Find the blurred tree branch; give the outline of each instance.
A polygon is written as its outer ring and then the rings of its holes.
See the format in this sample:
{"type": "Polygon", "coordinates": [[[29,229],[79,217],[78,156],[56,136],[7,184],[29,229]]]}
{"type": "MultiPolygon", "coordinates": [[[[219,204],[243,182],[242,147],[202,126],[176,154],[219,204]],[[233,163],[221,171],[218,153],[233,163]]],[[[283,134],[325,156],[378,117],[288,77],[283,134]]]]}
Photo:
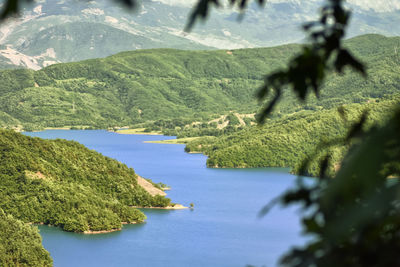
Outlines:
{"type": "MultiPolygon", "coordinates": [[[[310,43],[303,46],[301,53],[290,61],[287,67],[266,75],[264,84],[257,94],[260,101],[264,101],[264,108],[259,115],[259,121],[262,123],[277,103],[282,94],[282,90],[286,88],[291,88],[298,96],[301,100],[305,100],[308,93],[312,91],[318,96],[320,91],[321,86],[328,72],[332,70],[342,73],[344,68],[348,66],[366,76],[364,65],[358,60],[341,44],[345,36],[345,30],[350,18],[350,12],[344,6],[344,0],[328,0],[322,8],[319,20],[314,22],[306,23],[303,27],[308,36],[310,43]],[[273,92],[275,93],[271,101],[265,99],[273,92]]],[[[194,8],[190,16],[186,29],[189,31],[198,19],[204,20],[208,17],[210,9],[214,7],[220,7],[223,3],[219,0],[200,0],[194,8]]],[[[230,7],[237,7],[240,11],[244,12],[249,4],[250,0],[229,0],[230,7]]],[[[254,0],[259,6],[263,6],[266,1],[262,0],[254,0]]]]}
{"type": "MultiPolygon", "coordinates": [[[[358,122],[350,127],[348,135],[340,140],[336,140],[320,145],[318,149],[323,150],[339,142],[350,144],[350,149],[342,162],[340,169],[331,180],[326,174],[330,156],[328,151],[320,163],[320,177],[315,180],[312,186],[299,175],[297,186],[271,202],[260,211],[260,216],[265,215],[271,207],[277,203],[284,205],[300,204],[305,212],[302,219],[304,233],[315,238],[310,243],[301,248],[292,249],[281,260],[281,265],[298,267],[319,266],[329,267],[344,266],[400,266],[400,259],[397,254],[400,249],[400,184],[397,179],[387,180],[390,176],[398,177],[400,173],[400,108],[393,113],[391,119],[381,127],[376,126],[364,132],[363,128],[368,113],[363,113],[358,122]]],[[[287,67],[266,75],[264,84],[257,94],[264,107],[258,120],[262,123],[278,102],[284,89],[289,88],[295,92],[301,100],[305,101],[308,94],[312,91],[318,98],[321,86],[328,73],[333,71],[341,74],[346,66],[366,76],[365,66],[351,54],[342,44],[351,13],[344,8],[344,0],[327,0],[321,10],[319,21],[305,24],[303,28],[308,35],[310,43],[303,46],[302,52],[291,60],[287,67]],[[267,100],[268,94],[275,93],[271,100],[267,100]]],[[[188,25],[189,30],[197,18],[204,19],[208,16],[210,6],[221,6],[218,0],[201,0],[192,13],[188,25]]],[[[232,0],[230,5],[238,5],[240,10],[245,10],[248,0],[232,0]]],[[[304,160],[302,172],[312,159],[304,160]]],[[[261,6],[265,1],[257,1],[261,6]]]]}
{"type": "MultiPolygon", "coordinates": [[[[300,202],[305,212],[302,219],[305,233],[315,238],[302,248],[294,248],[284,256],[281,262],[283,265],[300,267],[311,266],[361,266],[400,266],[400,259],[397,254],[400,249],[400,185],[397,179],[388,180],[388,176],[398,176],[400,172],[400,111],[396,110],[386,124],[380,127],[374,127],[364,132],[362,128],[366,114],[361,117],[358,124],[353,125],[347,137],[341,141],[352,145],[342,162],[341,167],[333,179],[327,177],[325,171],[329,163],[329,153],[324,157],[320,165],[321,169],[320,176],[313,184],[306,183],[302,177],[298,177],[297,186],[276,199],[273,204],[280,202],[285,206],[300,202]]],[[[313,93],[318,97],[324,80],[329,72],[342,72],[347,66],[365,76],[366,72],[364,65],[351,54],[342,44],[351,13],[344,7],[345,0],[327,0],[322,7],[318,21],[305,24],[303,28],[309,36],[309,43],[304,45],[301,52],[289,62],[288,66],[265,76],[265,83],[258,93],[258,98],[262,102],[263,110],[260,115],[260,123],[264,120],[278,102],[284,89],[292,89],[303,102],[309,93],[313,93]],[[267,100],[273,92],[272,100],[267,100]]],[[[222,0],[199,0],[193,9],[186,26],[187,32],[192,29],[197,20],[206,20],[211,9],[222,6],[222,0]]],[[[1,10],[0,20],[18,13],[21,3],[28,3],[33,0],[5,0],[1,10]]],[[[244,12],[251,0],[228,0],[229,5],[244,12]]],[[[129,7],[135,7],[136,0],[117,0],[129,7]]],[[[261,212],[263,216],[272,205],[267,205],[261,212]]],[[[265,0],[253,0],[260,6],[265,4],[265,0]]]]}

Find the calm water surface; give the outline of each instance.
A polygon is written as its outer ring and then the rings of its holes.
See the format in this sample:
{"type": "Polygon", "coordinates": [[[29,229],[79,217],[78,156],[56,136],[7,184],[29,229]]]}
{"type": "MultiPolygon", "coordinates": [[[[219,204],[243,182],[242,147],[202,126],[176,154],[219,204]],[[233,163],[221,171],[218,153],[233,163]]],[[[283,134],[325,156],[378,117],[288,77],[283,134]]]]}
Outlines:
{"type": "Polygon", "coordinates": [[[148,218],[145,224],[124,226],[122,231],[99,235],[87,235],[64,232],[55,227],[39,226],[44,246],[52,255],[55,267],[64,266],[122,266],[244,266],[248,265],[261,266],[275,266],[278,259],[290,246],[302,244],[305,240],[300,235],[300,227],[295,209],[275,209],[264,218],[258,219],[257,214],[266,203],[292,185],[295,177],[287,173],[286,169],[206,169],[206,156],[199,154],[188,154],[184,152],[184,145],[157,144],[143,143],[143,141],[169,139],[174,137],[142,135],[121,135],[104,131],[73,131],[53,130],[26,134],[46,138],[62,138],[77,141],[105,155],[116,159],[134,168],[137,173],[156,182],[162,182],[171,186],[172,190],[167,192],[172,201],[188,206],[192,201],[195,206],[194,210],[167,211],[163,210],[143,210],[148,218]]]}

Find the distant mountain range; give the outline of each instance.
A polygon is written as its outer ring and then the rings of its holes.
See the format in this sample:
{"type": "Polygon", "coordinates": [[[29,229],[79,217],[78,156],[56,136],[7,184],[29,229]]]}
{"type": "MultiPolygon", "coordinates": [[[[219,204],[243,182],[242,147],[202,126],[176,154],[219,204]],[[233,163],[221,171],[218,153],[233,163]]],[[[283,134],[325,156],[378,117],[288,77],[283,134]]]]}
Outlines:
{"type": "MultiPolygon", "coordinates": [[[[214,114],[227,114],[232,111],[242,113],[255,113],[258,105],[255,96],[256,90],[262,85],[265,74],[284,66],[289,58],[295,55],[300,49],[300,45],[284,45],[279,47],[209,51],[187,51],[171,49],[158,49],[124,52],[105,58],[52,65],[37,71],[22,69],[0,71],[0,127],[30,130],[38,130],[46,127],[81,126],[90,126],[104,129],[116,126],[123,126],[163,119],[187,119],[191,121],[207,118],[214,114]]],[[[350,71],[344,75],[333,75],[326,81],[321,93],[321,100],[311,96],[307,101],[307,106],[296,100],[295,95],[286,93],[273,113],[277,116],[294,113],[304,109],[311,110],[331,108],[350,103],[362,103],[385,96],[399,93],[400,60],[398,50],[400,43],[400,37],[387,38],[380,35],[364,35],[349,40],[345,43],[356,57],[360,59],[368,68],[368,81],[357,74],[350,71]]]]}
{"type": "MultiPolygon", "coordinates": [[[[183,32],[188,16],[195,1],[169,0],[152,1],[142,0],[139,9],[134,12],[128,12],[111,1],[89,1],[39,0],[25,8],[21,17],[7,21],[0,28],[0,68],[19,67],[37,69],[59,62],[67,62],[108,56],[123,51],[147,48],[210,49],[227,49],[269,46],[294,42],[302,42],[305,36],[300,29],[301,23],[316,19],[321,0],[270,0],[262,10],[255,3],[249,7],[242,21],[238,23],[238,14],[234,9],[226,8],[213,12],[205,24],[197,23],[194,30],[189,34],[183,32]]],[[[349,37],[366,33],[377,33],[389,36],[400,35],[400,2],[395,0],[381,1],[350,0],[348,5],[353,11],[353,17],[349,32],[349,37]]]]}

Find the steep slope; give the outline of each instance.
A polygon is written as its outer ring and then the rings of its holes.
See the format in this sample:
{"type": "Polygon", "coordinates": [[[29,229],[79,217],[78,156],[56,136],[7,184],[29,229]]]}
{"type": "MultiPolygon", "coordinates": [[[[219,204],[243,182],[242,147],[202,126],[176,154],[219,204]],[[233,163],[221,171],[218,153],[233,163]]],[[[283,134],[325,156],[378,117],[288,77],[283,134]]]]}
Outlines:
{"type": "MultiPolygon", "coordinates": [[[[266,73],[284,65],[288,58],[294,55],[299,48],[298,44],[269,48],[209,51],[187,51],[167,49],[144,50],[122,53],[103,59],[90,60],[74,63],[52,65],[39,71],[21,70],[8,70],[0,72],[0,126],[7,127],[34,129],[45,127],[52,127],[84,125],[104,128],[112,126],[121,126],[158,119],[185,118],[196,118],[210,114],[226,114],[233,110],[243,113],[254,113],[258,105],[254,96],[266,73]]],[[[398,92],[400,65],[399,57],[394,48],[400,43],[400,38],[389,38],[377,35],[368,35],[351,39],[346,43],[351,49],[368,67],[368,80],[351,71],[343,75],[333,75],[327,81],[321,93],[321,99],[310,98],[305,106],[293,95],[287,94],[276,109],[275,115],[280,116],[304,109],[315,110],[335,107],[340,104],[356,102],[360,103],[398,92]]]]}
{"type": "Polygon", "coordinates": [[[59,226],[65,230],[78,232],[110,230],[120,229],[122,223],[134,223],[144,221],[146,217],[142,212],[129,206],[144,206],[165,207],[170,204],[170,200],[162,196],[152,196],[138,184],[134,170],[121,163],[88,149],[76,142],[61,140],[46,140],[28,137],[10,130],[0,130],[0,159],[2,163],[0,167],[0,207],[5,213],[25,222],[41,223],[59,226]]]}

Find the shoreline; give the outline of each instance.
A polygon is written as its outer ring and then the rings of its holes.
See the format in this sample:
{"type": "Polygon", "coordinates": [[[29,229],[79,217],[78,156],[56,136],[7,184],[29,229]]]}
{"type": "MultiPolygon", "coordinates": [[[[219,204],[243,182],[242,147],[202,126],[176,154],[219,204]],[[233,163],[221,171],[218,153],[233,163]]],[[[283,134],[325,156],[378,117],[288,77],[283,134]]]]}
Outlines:
{"type": "Polygon", "coordinates": [[[186,144],[191,141],[195,140],[199,138],[201,138],[201,136],[197,136],[199,137],[191,137],[177,138],[173,139],[159,140],[143,141],[143,143],[148,143],[165,144],[186,144]]]}
{"type": "MultiPolygon", "coordinates": [[[[103,234],[110,233],[118,231],[120,231],[124,228],[122,226],[121,228],[117,228],[109,230],[96,230],[98,231],[89,230],[82,232],[75,232],[77,233],[86,234],[84,235],[99,234],[103,234]]],[[[132,223],[125,222],[120,223],[123,225],[131,225],[135,224],[144,223],[145,221],[141,222],[130,222],[132,223]]]]}
{"type": "MultiPolygon", "coordinates": [[[[102,234],[109,233],[113,232],[120,231],[124,228],[123,227],[119,228],[116,228],[108,230],[89,230],[81,232],[67,231],[66,231],[60,227],[62,226],[57,226],[49,224],[46,224],[42,222],[37,223],[29,222],[26,224],[31,225],[44,225],[50,227],[56,227],[60,229],[61,231],[73,233],[82,234],[102,234]]],[[[140,222],[121,222],[122,225],[130,225],[144,223],[147,221],[142,221],[140,222]]]]}
{"type": "Polygon", "coordinates": [[[120,231],[123,229],[121,228],[116,228],[118,229],[104,230],[94,231],[90,230],[82,232],[78,232],[76,233],[86,234],[84,235],[99,234],[104,234],[113,232],[120,231]]]}
{"type": "Polygon", "coordinates": [[[186,207],[180,204],[175,204],[174,206],[160,207],[148,207],[136,206],[132,206],[130,207],[141,209],[151,209],[168,210],[178,210],[189,209],[189,207],[186,207]]]}
{"type": "Polygon", "coordinates": [[[145,128],[138,128],[130,129],[126,127],[117,127],[113,129],[113,128],[99,128],[92,126],[84,125],[80,125],[78,126],[71,126],[49,127],[45,127],[27,131],[22,128],[15,128],[13,129],[17,132],[39,132],[49,130],[105,130],[109,132],[112,132],[120,134],[145,135],[163,135],[163,133],[159,131],[144,132],[145,128]]]}
{"type": "MultiPolygon", "coordinates": [[[[186,145],[188,141],[195,139],[203,137],[201,136],[198,137],[188,137],[176,139],[156,140],[146,141],[142,141],[143,143],[166,144],[181,144],[186,145]]],[[[106,130],[113,133],[129,135],[156,135],[163,136],[163,134],[159,132],[143,132],[137,131],[142,128],[135,129],[123,129],[115,131],[104,129],[95,129],[98,130],[106,130]],[[121,131],[133,131],[126,133],[121,131]]],[[[208,166],[207,164],[207,168],[218,169],[251,169],[274,168],[282,168],[286,169],[287,168],[292,169],[292,167],[272,166],[274,167],[268,166],[261,166],[256,167],[252,166],[238,166],[234,167],[218,166],[219,165],[213,166],[208,166]]],[[[67,127],[47,127],[43,129],[46,130],[86,130],[84,129],[71,129],[67,127]]],[[[204,152],[198,151],[190,151],[184,153],[193,154],[202,154],[208,157],[204,152]]],[[[163,189],[162,187],[161,191],[167,191],[171,189],[169,188],[163,189]]],[[[396,178],[400,178],[400,177],[390,176],[389,179],[396,178]]],[[[289,174],[298,175],[290,171],[288,171],[289,174]]],[[[28,131],[31,132],[38,132],[43,130],[39,130],[40,131],[28,131]]],[[[24,130],[20,132],[25,132],[24,130]]]]}
{"type": "Polygon", "coordinates": [[[138,128],[134,129],[120,129],[116,131],[112,131],[118,134],[133,135],[164,135],[160,132],[144,132],[145,128],[138,128]]]}
{"type": "Polygon", "coordinates": [[[176,139],[166,139],[168,140],[163,140],[147,141],[143,141],[143,143],[147,143],[160,144],[182,144],[184,143],[172,142],[167,142],[170,140],[178,140],[176,139]]]}
{"type": "MultiPolygon", "coordinates": [[[[163,133],[159,131],[154,132],[145,132],[144,130],[145,128],[128,129],[124,128],[120,128],[117,130],[113,130],[109,128],[93,128],[90,126],[65,126],[61,127],[46,127],[38,129],[32,130],[28,130],[28,131],[21,129],[23,128],[14,129],[14,131],[19,132],[39,132],[49,130],[105,130],[109,132],[118,133],[116,134],[133,135],[158,135],[163,136],[163,133]]],[[[148,141],[151,142],[153,141],[148,141]]]]}

